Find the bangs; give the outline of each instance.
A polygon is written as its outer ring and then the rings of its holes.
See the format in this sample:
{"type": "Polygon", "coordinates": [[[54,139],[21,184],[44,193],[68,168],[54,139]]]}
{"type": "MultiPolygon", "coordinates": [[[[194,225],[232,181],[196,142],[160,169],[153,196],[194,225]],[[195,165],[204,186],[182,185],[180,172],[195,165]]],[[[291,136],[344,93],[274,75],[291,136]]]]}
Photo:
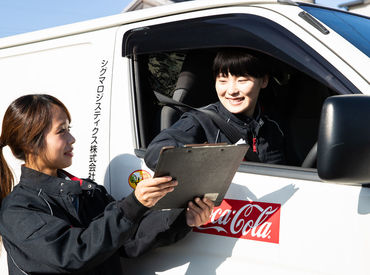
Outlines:
{"type": "Polygon", "coordinates": [[[218,52],[214,60],[213,69],[214,76],[215,78],[219,75],[227,76],[229,74],[236,76],[251,76],[257,78],[263,77],[268,74],[268,68],[265,59],[262,55],[258,53],[240,49],[225,49],[218,52]]]}

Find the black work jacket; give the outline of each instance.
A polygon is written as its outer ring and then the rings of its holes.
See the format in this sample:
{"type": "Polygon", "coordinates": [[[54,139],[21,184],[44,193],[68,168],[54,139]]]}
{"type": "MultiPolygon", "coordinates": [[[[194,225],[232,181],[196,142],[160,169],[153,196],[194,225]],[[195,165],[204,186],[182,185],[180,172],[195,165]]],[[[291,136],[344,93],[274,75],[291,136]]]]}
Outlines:
{"type": "MultiPolygon", "coordinates": [[[[285,163],[284,150],[284,135],[278,123],[260,112],[260,108],[256,108],[256,113],[253,119],[243,115],[235,115],[230,112],[219,102],[207,106],[203,109],[211,110],[219,114],[226,122],[230,124],[238,130],[245,143],[249,144],[258,155],[260,161],[266,163],[281,164],[285,163]]],[[[158,160],[160,151],[163,146],[171,146],[180,147],[186,144],[221,143],[232,143],[213,121],[210,117],[203,113],[198,111],[193,110],[183,114],[179,120],[169,128],[163,130],[160,134],[155,137],[148,147],[144,158],[148,167],[154,170],[158,160]]]]}
{"type": "Polygon", "coordinates": [[[49,176],[23,166],[20,182],[14,189],[3,201],[0,213],[0,231],[8,257],[9,275],[40,274],[123,274],[119,256],[134,257],[154,247],[171,243],[185,236],[191,230],[186,225],[184,212],[176,211],[151,211],[136,200],[134,193],[122,200],[116,201],[108,194],[103,186],[84,180],[70,180],[49,176]],[[78,198],[78,212],[75,202],[78,198]]]}

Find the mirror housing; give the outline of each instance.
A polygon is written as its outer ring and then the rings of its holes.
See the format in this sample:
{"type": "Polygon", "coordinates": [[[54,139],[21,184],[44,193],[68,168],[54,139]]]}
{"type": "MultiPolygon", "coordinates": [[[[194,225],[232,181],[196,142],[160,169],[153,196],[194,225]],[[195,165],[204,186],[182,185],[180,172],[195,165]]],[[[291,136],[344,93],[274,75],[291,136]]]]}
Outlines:
{"type": "Polygon", "coordinates": [[[332,181],[350,184],[363,184],[370,183],[370,96],[362,95],[343,95],[341,96],[335,96],[327,98],[323,105],[319,129],[317,159],[317,166],[319,177],[326,181],[332,181]]]}

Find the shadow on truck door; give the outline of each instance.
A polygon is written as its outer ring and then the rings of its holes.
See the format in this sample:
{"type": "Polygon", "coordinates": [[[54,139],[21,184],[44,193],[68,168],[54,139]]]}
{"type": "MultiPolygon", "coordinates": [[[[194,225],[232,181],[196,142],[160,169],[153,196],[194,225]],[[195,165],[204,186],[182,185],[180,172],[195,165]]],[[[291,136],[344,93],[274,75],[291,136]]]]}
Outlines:
{"type": "MultiPolygon", "coordinates": [[[[228,259],[233,256],[234,249],[237,242],[245,242],[250,245],[251,240],[242,239],[201,233],[192,231],[186,238],[172,245],[156,249],[135,259],[122,259],[124,274],[158,274],[165,271],[178,274],[216,274],[223,263],[228,259]]],[[[279,204],[283,205],[299,190],[292,184],[286,185],[268,194],[259,197],[250,190],[246,186],[232,183],[233,192],[238,192],[248,204],[250,201],[261,202],[269,202],[278,200],[279,204]]],[[[243,259],[249,259],[253,258],[253,250],[245,249],[243,252],[243,259]]],[[[242,259],[235,258],[235,265],[242,259]]]]}
{"type": "Polygon", "coordinates": [[[370,184],[363,187],[362,187],[359,195],[358,206],[358,214],[365,215],[370,214],[370,184]]]}

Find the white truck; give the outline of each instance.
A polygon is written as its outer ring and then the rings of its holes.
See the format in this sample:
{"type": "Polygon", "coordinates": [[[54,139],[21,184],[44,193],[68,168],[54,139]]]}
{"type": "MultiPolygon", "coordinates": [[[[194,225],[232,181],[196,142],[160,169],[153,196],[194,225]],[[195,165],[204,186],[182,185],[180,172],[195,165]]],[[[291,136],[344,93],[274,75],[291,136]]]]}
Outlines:
{"type": "MultiPolygon", "coordinates": [[[[159,248],[136,259],[124,259],[123,264],[128,274],[370,274],[368,260],[370,253],[370,159],[370,101],[369,97],[370,65],[370,20],[366,17],[312,5],[283,1],[214,0],[210,1],[193,1],[126,13],[0,39],[0,76],[1,86],[0,117],[2,118],[7,107],[15,98],[28,93],[50,93],[63,101],[72,113],[72,132],[76,138],[74,162],[69,171],[81,177],[88,177],[105,186],[114,197],[119,198],[131,193],[137,182],[153,173],[143,162],[145,150],[153,137],[176,120],[179,114],[168,106],[163,106],[154,95],[155,90],[198,108],[216,100],[211,70],[212,59],[217,49],[224,47],[239,47],[257,50],[271,57],[273,70],[269,86],[263,94],[266,106],[280,114],[284,122],[287,166],[248,162],[242,162],[220,207],[215,208],[208,224],[193,230],[186,238],[171,246],[159,248]]],[[[19,178],[19,162],[12,158],[8,148],[4,148],[8,160],[19,178]]],[[[3,248],[1,255],[0,274],[6,274],[6,253],[3,248]]],[[[203,173],[212,173],[205,164],[203,173]]]]}

